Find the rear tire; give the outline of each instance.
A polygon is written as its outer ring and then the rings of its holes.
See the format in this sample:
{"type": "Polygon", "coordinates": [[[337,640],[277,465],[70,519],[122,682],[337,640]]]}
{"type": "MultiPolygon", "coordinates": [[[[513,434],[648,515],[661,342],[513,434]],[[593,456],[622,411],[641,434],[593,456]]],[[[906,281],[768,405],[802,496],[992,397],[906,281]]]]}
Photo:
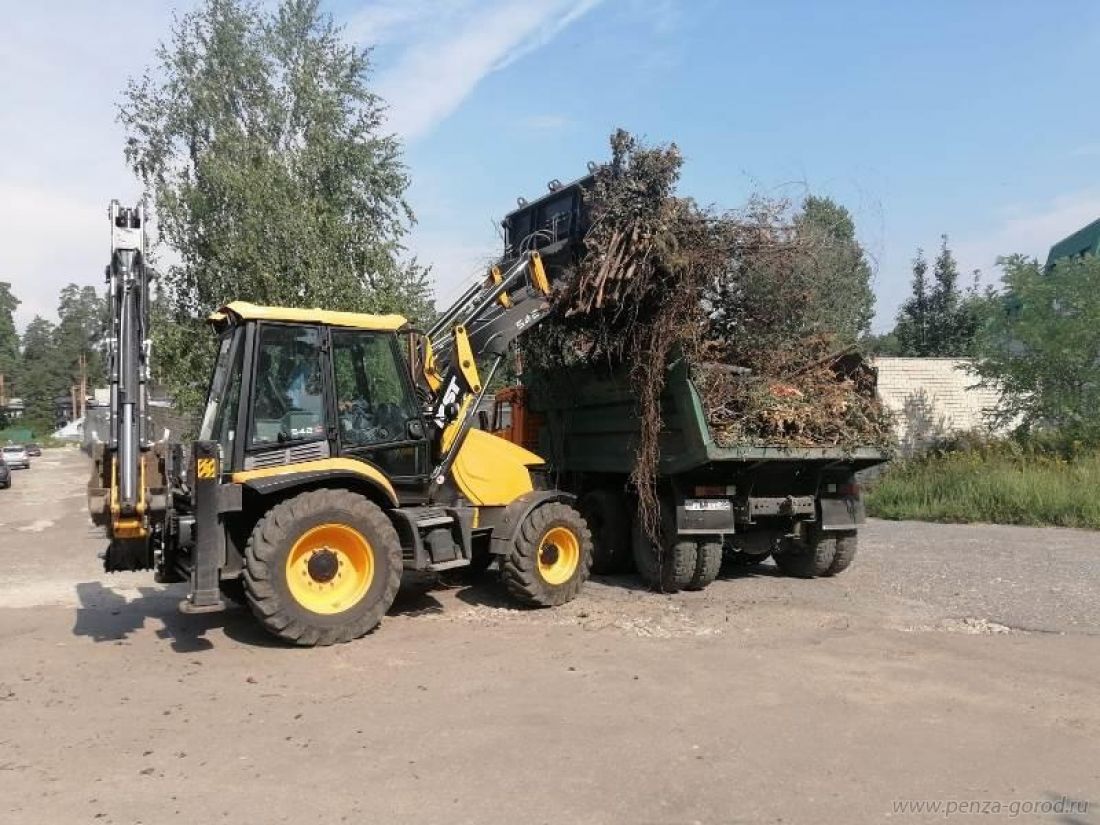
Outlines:
{"type": "Polygon", "coordinates": [[[698,560],[698,549],[694,541],[671,541],[675,531],[667,506],[661,506],[661,546],[655,544],[645,531],[640,519],[635,519],[632,534],[632,548],[637,571],[645,582],[661,592],[674,593],[689,586],[695,576],[698,560]]]}
{"type": "Polygon", "coordinates": [[[244,580],[248,605],[267,630],[285,641],[302,646],[326,645],[358,638],[374,629],[392,604],[400,584],[402,556],[398,534],[381,508],[361,495],[346,490],[324,489],[304,492],[272,507],[256,525],[246,546],[244,580]]]}
{"type": "Polygon", "coordinates": [[[816,528],[810,528],[804,538],[796,539],[786,537],[782,540],[779,551],[773,554],[773,558],[781,571],[789,576],[807,579],[825,575],[832,565],[836,550],[836,540],[832,534],[824,533],[816,528]]]}
{"type": "Polygon", "coordinates": [[[723,557],[723,548],[721,543],[715,542],[706,542],[698,545],[695,571],[691,580],[685,589],[690,590],[702,590],[712,583],[717,577],[720,571],[723,557]]]}
{"type": "Polygon", "coordinates": [[[858,550],[858,535],[854,530],[836,534],[836,551],[831,564],[824,575],[829,576],[834,576],[845,571],[853,562],[858,550]]]}
{"type": "Polygon", "coordinates": [[[632,560],[630,522],[624,494],[608,489],[595,489],[584,495],[580,500],[577,508],[591,530],[593,541],[592,571],[599,574],[609,574],[629,572],[632,560]]]}
{"type": "Polygon", "coordinates": [[[586,522],[572,506],[558,502],[550,502],[538,506],[528,514],[521,526],[508,555],[502,559],[502,576],[506,587],[511,596],[526,605],[540,607],[558,606],[574,599],[590,572],[592,561],[592,535],[586,522]]]}

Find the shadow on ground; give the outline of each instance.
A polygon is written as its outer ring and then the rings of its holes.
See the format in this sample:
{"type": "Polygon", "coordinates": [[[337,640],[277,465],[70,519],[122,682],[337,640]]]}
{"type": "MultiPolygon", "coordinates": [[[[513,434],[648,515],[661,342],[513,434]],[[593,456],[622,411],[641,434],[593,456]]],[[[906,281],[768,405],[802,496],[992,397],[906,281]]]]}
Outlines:
{"type": "Polygon", "coordinates": [[[205,636],[209,630],[219,628],[231,639],[244,644],[264,646],[280,646],[280,642],[264,631],[247,609],[232,603],[221,613],[186,615],[179,612],[178,605],[185,593],[182,587],[138,587],[139,597],[130,599],[96,581],[78,583],[75,587],[79,602],[72,631],[74,635],[87,637],[96,642],[123,642],[133,633],[144,628],[150,619],[159,626],[155,631],[158,638],[168,639],[173,650],[184,653],[192,653],[213,648],[213,642],[205,636]]]}
{"type": "MultiPolygon", "coordinates": [[[[75,589],[79,600],[72,632],[97,642],[120,643],[153,621],[158,638],[169,640],[174,652],[192,653],[213,648],[215,643],[206,634],[218,628],[229,638],[241,644],[268,647],[290,647],[265,631],[247,607],[228,601],[225,612],[193,615],[180,613],[178,604],[186,595],[184,586],[140,587],[136,598],[130,598],[98,581],[76,583],[75,589]]],[[[510,598],[496,570],[489,570],[477,576],[463,570],[447,574],[406,574],[388,615],[410,617],[440,614],[447,610],[439,595],[451,591],[455,599],[468,605],[500,609],[523,610],[529,609],[510,598]]],[[[723,566],[722,579],[781,576],[780,572],[771,564],[747,566],[723,566]]],[[[634,574],[592,576],[594,582],[630,591],[650,592],[651,588],[634,574]]]]}

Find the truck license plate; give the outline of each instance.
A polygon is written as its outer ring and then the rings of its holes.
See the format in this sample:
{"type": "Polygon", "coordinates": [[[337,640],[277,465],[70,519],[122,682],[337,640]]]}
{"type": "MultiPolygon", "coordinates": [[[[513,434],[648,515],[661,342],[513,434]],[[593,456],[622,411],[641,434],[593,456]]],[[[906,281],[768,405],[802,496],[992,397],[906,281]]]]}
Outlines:
{"type": "Polygon", "coordinates": [[[727,499],[686,499],[684,506],[686,511],[702,512],[715,511],[727,511],[731,509],[731,502],[727,499]]]}

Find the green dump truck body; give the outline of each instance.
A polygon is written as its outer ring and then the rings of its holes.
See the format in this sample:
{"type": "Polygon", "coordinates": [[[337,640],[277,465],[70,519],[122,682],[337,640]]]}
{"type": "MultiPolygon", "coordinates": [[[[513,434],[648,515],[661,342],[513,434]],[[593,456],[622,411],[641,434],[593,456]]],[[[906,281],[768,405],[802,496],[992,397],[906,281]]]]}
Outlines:
{"type": "MultiPolygon", "coordinates": [[[[838,575],[851,564],[856,552],[858,526],[866,519],[855,472],[883,462],[889,457],[878,448],[751,446],[723,447],[713,439],[686,362],[671,366],[661,400],[662,412],[654,520],[647,527],[630,476],[636,461],[640,430],[637,390],[626,371],[578,368],[524,375],[526,395],[522,440],[540,451],[556,486],[575,495],[594,536],[593,569],[606,574],[635,568],[648,583],[663,590],[701,589],[713,581],[724,567],[746,567],[772,557],[784,573],[807,578],[838,575]]],[[[498,405],[497,425],[504,417],[498,405]]]]}
{"type": "MultiPolygon", "coordinates": [[[[563,472],[628,474],[634,465],[640,427],[637,411],[637,396],[627,374],[589,369],[573,370],[559,374],[538,374],[526,378],[530,409],[544,417],[538,445],[556,469],[563,472]]],[[[679,475],[734,464],[787,463],[842,463],[858,470],[884,462],[888,456],[878,448],[751,446],[723,447],[715,442],[706,421],[700,398],[690,378],[689,368],[682,360],[670,369],[662,399],[659,473],[666,475],[679,475]]]]}

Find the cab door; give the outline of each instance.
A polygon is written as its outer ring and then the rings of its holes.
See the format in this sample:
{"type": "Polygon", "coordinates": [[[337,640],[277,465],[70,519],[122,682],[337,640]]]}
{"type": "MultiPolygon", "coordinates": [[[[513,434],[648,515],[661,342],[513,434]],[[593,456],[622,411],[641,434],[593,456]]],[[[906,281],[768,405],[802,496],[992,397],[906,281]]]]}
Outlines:
{"type": "Polygon", "coordinates": [[[396,486],[422,485],[430,471],[427,439],[409,375],[394,334],[390,333],[331,328],[331,346],[335,416],[338,449],[341,455],[367,459],[385,471],[396,486]]]}

